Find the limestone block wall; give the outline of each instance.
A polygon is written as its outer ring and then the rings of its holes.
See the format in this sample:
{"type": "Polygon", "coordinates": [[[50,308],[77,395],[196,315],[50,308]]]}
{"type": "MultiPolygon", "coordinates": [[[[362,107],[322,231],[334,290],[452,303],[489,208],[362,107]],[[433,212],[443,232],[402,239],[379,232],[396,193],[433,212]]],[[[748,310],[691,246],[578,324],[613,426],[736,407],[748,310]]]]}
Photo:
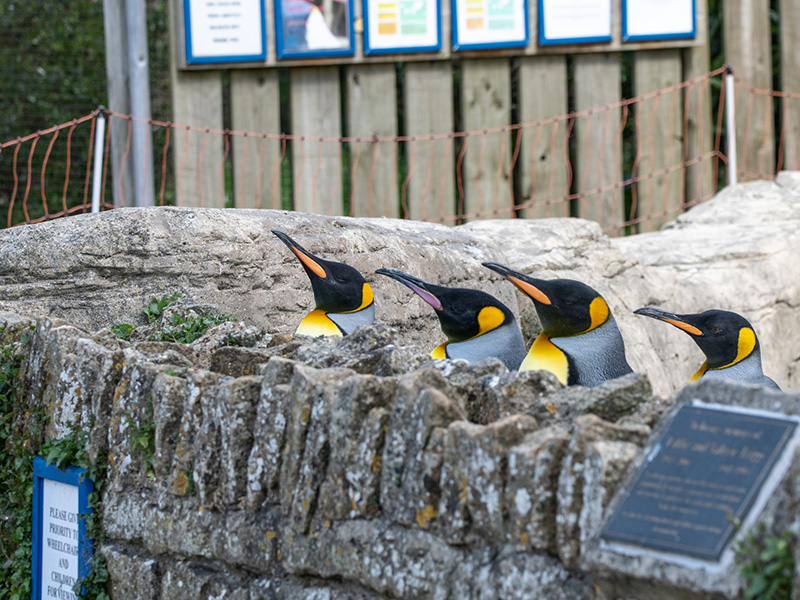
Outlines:
{"type": "MultiPolygon", "coordinates": [[[[32,330],[24,369],[25,403],[46,405],[49,437],[60,437],[74,423],[92,427],[90,453],[107,455],[109,466],[103,492],[104,547],[114,599],[263,598],[519,598],[572,599],[593,597],[593,582],[577,568],[584,545],[598,525],[604,508],[646,438],[658,409],[646,377],[634,374],[592,390],[563,387],[547,373],[510,374],[498,360],[475,365],[428,361],[422,348],[402,345],[397,332],[381,326],[363,329],[346,340],[292,340],[268,347],[217,347],[220,335],[212,331],[189,347],[145,342],[133,345],[115,339],[107,330],[91,333],[54,318],[41,318],[32,330]],[[148,454],[133,442],[152,424],[154,451],[148,454]],[[207,370],[194,364],[235,365],[232,369],[207,370]],[[237,375],[251,364],[254,375],[237,375]]],[[[26,320],[3,312],[0,327],[26,320]]]]}

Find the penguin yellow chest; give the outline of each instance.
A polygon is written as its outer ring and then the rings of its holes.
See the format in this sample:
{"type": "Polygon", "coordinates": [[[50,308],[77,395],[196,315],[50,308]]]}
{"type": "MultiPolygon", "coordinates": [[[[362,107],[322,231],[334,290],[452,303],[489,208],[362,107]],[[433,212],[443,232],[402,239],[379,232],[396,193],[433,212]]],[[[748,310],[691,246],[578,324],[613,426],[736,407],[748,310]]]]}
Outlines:
{"type": "Polygon", "coordinates": [[[314,337],[323,336],[343,336],[342,332],[339,328],[327,315],[324,311],[317,309],[307,315],[301,322],[294,334],[305,335],[314,337]]]}
{"type": "Polygon", "coordinates": [[[552,372],[565,385],[567,385],[568,379],[568,360],[563,351],[556,347],[543,332],[535,341],[523,362],[519,367],[519,371],[534,370],[544,370],[552,372]]]}

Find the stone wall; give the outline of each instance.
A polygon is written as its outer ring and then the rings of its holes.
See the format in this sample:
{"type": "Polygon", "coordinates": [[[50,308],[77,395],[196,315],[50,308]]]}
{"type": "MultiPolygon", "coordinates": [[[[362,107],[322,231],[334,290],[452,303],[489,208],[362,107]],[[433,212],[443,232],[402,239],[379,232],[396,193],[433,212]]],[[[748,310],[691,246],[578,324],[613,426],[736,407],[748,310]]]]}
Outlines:
{"type": "Polygon", "coordinates": [[[529,342],[540,329],[531,302],[480,262],[492,259],[544,278],[566,277],[583,280],[605,294],[626,340],[629,361],[636,370],[648,374],[658,395],[669,395],[683,385],[703,361],[702,354],[683,332],[631,312],[644,305],[656,305],[678,312],[699,312],[711,308],[735,310],[752,321],[761,339],[765,371],[783,387],[800,388],[799,353],[795,340],[800,338],[800,284],[800,173],[781,173],[775,182],[751,182],[723,190],[716,198],[691,210],[660,232],[615,239],[606,238],[594,222],[572,219],[477,221],[458,227],[388,219],[333,218],[280,211],[182,209],[178,208],[124,209],[0,231],[0,309],[30,316],[50,315],[92,330],[122,321],[142,322],[141,308],[154,296],[179,292],[194,302],[213,304],[238,319],[272,333],[290,334],[314,301],[306,275],[286,247],[269,232],[281,228],[318,255],[348,262],[363,272],[375,290],[377,320],[398,329],[402,343],[425,343],[430,349],[442,339],[434,312],[404,287],[373,272],[379,267],[396,267],[443,285],[475,287],[497,295],[518,315],[529,342]]]}
{"type": "MultiPolygon", "coordinates": [[[[594,389],[565,388],[547,373],[510,373],[494,359],[474,366],[448,361],[430,362],[422,348],[402,345],[398,333],[384,326],[364,327],[343,341],[265,337],[250,348],[219,345],[232,334],[226,323],[188,347],[169,343],[119,342],[105,329],[93,334],[54,318],[42,318],[31,333],[24,373],[25,401],[29,408],[44,402],[48,416],[48,437],[59,438],[75,423],[92,427],[90,454],[107,453],[109,467],[103,493],[104,546],[114,599],[293,598],[538,598],[570,600],[593,597],[593,582],[577,569],[583,549],[599,522],[605,505],[650,432],[650,425],[663,408],[653,397],[646,376],[633,374],[594,389]],[[154,451],[150,457],[133,442],[152,423],[154,451]]],[[[22,329],[29,320],[2,312],[0,327],[22,329]]]]}

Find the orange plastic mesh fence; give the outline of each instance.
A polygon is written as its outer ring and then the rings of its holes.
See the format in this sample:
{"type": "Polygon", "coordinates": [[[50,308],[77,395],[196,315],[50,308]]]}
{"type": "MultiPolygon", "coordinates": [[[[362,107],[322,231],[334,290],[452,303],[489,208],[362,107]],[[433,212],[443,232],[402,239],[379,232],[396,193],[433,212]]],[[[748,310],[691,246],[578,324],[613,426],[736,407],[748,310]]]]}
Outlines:
{"type": "MultiPolygon", "coordinates": [[[[615,235],[655,229],[687,208],[713,196],[728,161],[723,148],[724,78],[720,69],[657,91],[604,106],[530,122],[473,131],[394,137],[320,137],[223,130],[151,120],[153,171],[142,176],[153,179],[156,205],[285,208],[335,215],[388,216],[456,224],[475,219],[580,216],[598,221],[606,232],[615,235]],[[717,106],[703,116],[715,77],[722,88],[717,106]]],[[[0,189],[0,211],[5,208],[4,226],[38,222],[90,210],[95,128],[99,110],[78,119],[0,144],[0,189]],[[72,163],[86,165],[79,174],[72,163]]],[[[779,99],[783,126],[789,111],[800,103],[800,94],[756,89],[736,79],[737,111],[744,111],[744,127],[737,128],[740,178],[772,178],[779,169],[800,169],[800,152],[787,164],[784,127],[772,137],[773,102],[755,102],[759,98],[779,99]],[[768,153],[748,150],[757,134],[764,138],[762,146],[774,145],[776,160],[770,160],[768,153]]],[[[100,208],[138,204],[126,196],[124,183],[131,159],[131,132],[135,117],[108,111],[109,131],[124,132],[117,176],[111,173],[111,134],[105,137],[100,208]]]]}

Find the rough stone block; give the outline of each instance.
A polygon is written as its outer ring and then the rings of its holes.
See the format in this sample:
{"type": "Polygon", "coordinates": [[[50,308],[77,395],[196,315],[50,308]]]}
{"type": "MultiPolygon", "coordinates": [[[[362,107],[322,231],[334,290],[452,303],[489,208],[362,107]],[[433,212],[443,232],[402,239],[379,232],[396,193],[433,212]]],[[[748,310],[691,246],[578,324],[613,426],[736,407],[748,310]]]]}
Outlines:
{"type": "Polygon", "coordinates": [[[580,556],[582,535],[580,517],[584,508],[586,458],[592,444],[597,441],[630,442],[639,447],[643,447],[650,433],[649,427],[642,425],[618,425],[606,422],[594,415],[585,415],[576,418],[573,434],[567,449],[559,478],[557,498],[558,503],[557,524],[557,544],[559,557],[567,567],[576,566],[580,556]]]}
{"type": "Polygon", "coordinates": [[[319,516],[324,519],[334,519],[368,517],[380,510],[380,475],[382,467],[382,455],[390,413],[386,406],[391,407],[397,384],[395,378],[381,378],[369,375],[357,375],[347,379],[339,389],[332,410],[330,424],[330,458],[325,480],[321,487],[319,501],[319,516]]]}
{"type": "Polygon", "coordinates": [[[159,564],[156,559],[140,551],[133,550],[121,544],[107,544],[100,549],[100,553],[105,557],[109,576],[110,588],[110,595],[115,600],[138,600],[153,599],[159,597],[161,585],[159,564]]]}
{"type": "Polygon", "coordinates": [[[519,444],[510,449],[508,455],[508,481],[505,490],[509,524],[509,541],[525,549],[529,548],[556,553],[556,519],[557,507],[556,496],[561,465],[570,439],[570,431],[560,426],[552,426],[530,434],[519,444]]]}
{"type": "Polygon", "coordinates": [[[422,459],[435,428],[448,426],[451,422],[466,418],[463,409],[447,396],[452,390],[438,370],[424,369],[399,378],[397,394],[389,421],[382,461],[380,501],[384,512],[397,522],[410,526],[421,521],[426,525],[438,512],[438,498],[430,494],[435,488],[426,480],[427,468],[422,459]],[[421,505],[420,500],[430,502],[421,505]]]}
{"type": "Polygon", "coordinates": [[[439,515],[444,537],[449,543],[465,543],[468,531],[489,540],[501,543],[505,541],[507,509],[504,493],[508,474],[508,451],[528,434],[536,430],[538,426],[535,419],[526,415],[516,415],[485,426],[461,421],[450,424],[445,442],[441,480],[442,496],[439,507],[439,515]]]}

